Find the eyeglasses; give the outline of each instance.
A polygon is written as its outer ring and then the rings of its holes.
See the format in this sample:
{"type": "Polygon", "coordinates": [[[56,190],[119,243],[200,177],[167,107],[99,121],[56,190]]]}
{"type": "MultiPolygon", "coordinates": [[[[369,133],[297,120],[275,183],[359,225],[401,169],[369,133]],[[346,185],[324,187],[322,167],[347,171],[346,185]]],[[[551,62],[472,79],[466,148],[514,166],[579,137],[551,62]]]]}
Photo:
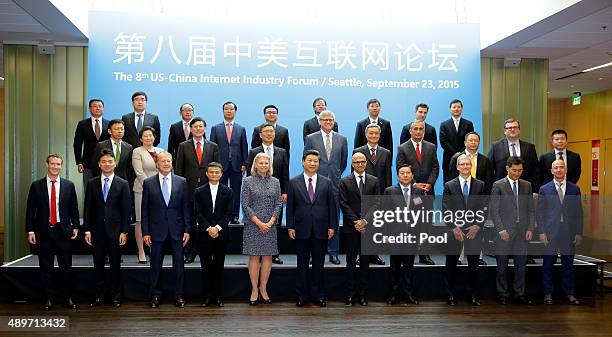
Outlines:
{"type": "Polygon", "coordinates": [[[508,126],[510,127],[505,127],[506,130],[519,129],[521,128],[518,126],[508,126]]]}
{"type": "Polygon", "coordinates": [[[366,161],[354,161],[351,163],[358,165],[365,165],[366,163],[366,161]]]}

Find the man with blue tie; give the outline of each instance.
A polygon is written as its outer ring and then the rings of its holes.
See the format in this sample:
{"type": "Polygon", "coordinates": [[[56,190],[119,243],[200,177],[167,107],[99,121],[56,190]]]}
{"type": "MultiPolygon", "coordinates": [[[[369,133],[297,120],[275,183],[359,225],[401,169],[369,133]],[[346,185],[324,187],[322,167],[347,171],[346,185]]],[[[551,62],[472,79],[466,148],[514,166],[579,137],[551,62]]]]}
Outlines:
{"type": "Polygon", "coordinates": [[[562,268],[562,287],[567,297],[568,303],[579,306],[579,302],[574,295],[574,285],[573,262],[575,247],[581,243],[582,239],[583,215],[579,187],[567,180],[567,166],[564,160],[559,159],[552,162],[551,172],[554,179],[540,187],[537,211],[537,221],[540,241],[546,246],[543,257],[542,280],[544,295],[544,304],[549,305],[553,304],[553,267],[557,257],[557,248],[560,252],[562,268]]]}
{"type": "Polygon", "coordinates": [[[235,224],[239,223],[240,196],[243,176],[246,169],[246,163],[248,155],[248,146],[245,128],[235,122],[235,117],[237,109],[237,105],[232,102],[225,102],[222,107],[223,109],[224,121],[212,127],[210,140],[218,145],[220,161],[224,169],[221,183],[230,187],[233,191],[234,198],[233,207],[233,217],[231,223],[235,224]]]}
{"type": "Polygon", "coordinates": [[[122,116],[122,119],[125,125],[125,137],[124,141],[131,145],[133,149],[142,146],[138,135],[143,126],[150,126],[154,128],[155,132],[155,137],[154,146],[156,146],[160,143],[161,137],[161,130],[158,116],[145,110],[148,102],[148,97],[146,93],[138,90],[137,92],[133,93],[131,98],[134,111],[132,113],[128,113],[122,116]]]}
{"type": "MultiPolygon", "coordinates": [[[[336,199],[337,201],[339,191],[338,187],[342,174],[347,167],[348,153],[347,139],[342,135],[334,131],[335,116],[333,112],[328,110],[323,110],[319,115],[319,119],[321,126],[320,131],[315,132],[307,136],[305,142],[304,150],[316,150],[320,154],[320,159],[319,174],[326,177],[331,180],[336,199]]],[[[339,248],[339,235],[336,234],[328,243],[329,262],[336,265],[341,264],[338,258],[339,248]]],[[[336,204],[336,214],[339,215],[339,204],[336,204]]]]}
{"type": "Polygon", "coordinates": [[[185,178],[172,174],[172,155],[167,152],[162,152],[157,155],[156,165],[160,173],[146,179],[143,184],[142,209],[141,219],[144,242],[151,248],[150,277],[151,308],[159,307],[162,293],[160,278],[164,256],[163,251],[164,243],[168,241],[172,249],[172,264],[175,275],[175,306],[182,308],[186,305],[183,296],[184,266],[184,253],[183,248],[190,239],[190,214],[188,188],[185,178]]]}
{"type": "Polygon", "coordinates": [[[315,150],[305,150],[302,159],[303,173],[291,179],[289,185],[287,194],[286,221],[289,236],[296,241],[297,268],[296,283],[296,306],[300,307],[305,306],[309,299],[321,307],[326,307],[327,303],[324,294],[323,277],[325,249],[328,241],[334,234],[338,227],[337,216],[337,205],[336,194],[330,180],[317,172],[319,168],[320,154],[315,150]],[[312,268],[309,275],[309,261],[312,257],[312,268]]]}

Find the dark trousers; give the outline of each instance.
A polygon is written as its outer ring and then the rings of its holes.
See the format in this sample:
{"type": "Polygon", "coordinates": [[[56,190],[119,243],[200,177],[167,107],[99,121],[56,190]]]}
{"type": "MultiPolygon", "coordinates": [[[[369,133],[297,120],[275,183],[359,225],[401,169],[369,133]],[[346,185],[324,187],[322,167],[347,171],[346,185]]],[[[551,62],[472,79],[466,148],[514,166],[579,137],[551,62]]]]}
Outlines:
{"type": "Polygon", "coordinates": [[[161,297],[162,292],[160,278],[164,259],[163,249],[165,244],[170,244],[172,251],[172,264],[175,277],[175,298],[182,297],[183,293],[184,273],[184,256],[182,242],[181,240],[173,240],[168,233],[168,235],[165,241],[153,241],[151,247],[150,272],[150,293],[152,297],[161,297]]]}
{"type": "Polygon", "coordinates": [[[391,296],[402,297],[412,296],[413,290],[413,271],[415,256],[413,255],[391,255],[390,258],[391,280],[392,281],[391,296]]]}
{"type": "Polygon", "coordinates": [[[548,237],[549,243],[545,250],[543,257],[542,278],[542,283],[544,294],[553,294],[553,268],[557,258],[557,248],[559,251],[561,256],[562,274],[562,289],[566,295],[574,295],[574,282],[573,263],[575,248],[573,242],[574,238],[567,235],[560,235],[555,237],[551,236],[548,237]]]}
{"type": "MultiPolygon", "coordinates": [[[[509,241],[503,241],[497,233],[495,238],[496,252],[496,259],[497,263],[496,282],[497,291],[500,296],[509,296],[507,275],[509,254],[513,256],[514,266],[514,271],[513,288],[515,296],[523,296],[525,291],[526,254],[527,248],[527,243],[523,234],[517,234],[511,237],[509,241]]],[[[520,233],[524,233],[523,231],[519,231],[520,233]]]]}
{"type": "Polygon", "coordinates": [[[238,218],[239,214],[240,204],[240,200],[242,181],[243,176],[239,167],[237,171],[233,170],[230,166],[230,168],[224,170],[222,177],[220,182],[225,185],[230,187],[233,192],[233,216],[238,218]],[[229,184],[227,183],[229,179],[229,184]]]}
{"type": "MultiPolygon", "coordinates": [[[[224,264],[226,252],[227,242],[219,238],[215,239],[200,239],[200,259],[202,275],[202,298],[205,299],[210,297],[218,299],[224,299],[224,290],[223,286],[224,282],[224,264]]],[[[205,231],[200,235],[208,235],[205,231]]]]}
{"type": "Polygon", "coordinates": [[[347,265],[347,288],[349,297],[362,296],[366,296],[367,294],[369,271],[369,264],[370,256],[361,254],[361,233],[354,231],[343,233],[346,247],[347,265]],[[359,270],[357,270],[356,263],[356,259],[359,254],[360,262],[359,270]]]}
{"type": "Polygon", "coordinates": [[[307,239],[296,239],[297,270],[296,281],[296,292],[298,300],[306,301],[309,297],[316,301],[324,298],[323,283],[324,259],[327,240],[317,239],[312,237],[307,239]],[[312,258],[312,268],[309,273],[309,262],[311,256],[312,258]]]}
{"type": "Polygon", "coordinates": [[[121,292],[120,288],[121,280],[121,252],[119,242],[119,238],[112,239],[108,238],[104,232],[100,233],[92,233],[93,256],[94,262],[94,267],[96,283],[96,297],[101,297],[104,295],[105,273],[105,259],[107,252],[109,257],[110,271],[110,293],[113,298],[119,298],[121,292]]]}
{"type": "Polygon", "coordinates": [[[41,271],[43,284],[47,297],[54,295],[62,295],[67,297],[71,295],[73,289],[71,272],[72,262],[72,258],[70,244],[70,239],[66,238],[61,228],[60,222],[53,227],[49,227],[46,237],[37,231],[36,235],[38,248],[39,267],[41,271]],[[56,254],[60,273],[59,281],[54,285],[53,273],[54,267],[54,258],[56,254]]]}
{"type": "MultiPolygon", "coordinates": [[[[454,234],[452,230],[448,232],[449,242],[447,246],[445,272],[445,279],[446,289],[449,296],[454,296],[455,280],[456,280],[457,262],[462,248],[463,246],[468,262],[468,272],[467,274],[469,290],[472,296],[478,296],[478,281],[479,277],[478,272],[478,265],[479,256],[482,245],[482,237],[480,231],[479,232],[474,239],[470,240],[465,237],[463,242],[454,239],[454,234]]],[[[466,229],[463,234],[467,233],[466,229]]]]}

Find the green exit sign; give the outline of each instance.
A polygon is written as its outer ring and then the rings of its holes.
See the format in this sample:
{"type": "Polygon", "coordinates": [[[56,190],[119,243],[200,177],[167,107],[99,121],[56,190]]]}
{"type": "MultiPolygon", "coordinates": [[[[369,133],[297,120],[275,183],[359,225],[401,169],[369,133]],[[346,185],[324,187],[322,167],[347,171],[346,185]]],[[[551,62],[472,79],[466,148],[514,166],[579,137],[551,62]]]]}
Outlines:
{"type": "Polygon", "coordinates": [[[572,105],[580,105],[581,101],[581,96],[574,96],[572,100],[572,105]]]}

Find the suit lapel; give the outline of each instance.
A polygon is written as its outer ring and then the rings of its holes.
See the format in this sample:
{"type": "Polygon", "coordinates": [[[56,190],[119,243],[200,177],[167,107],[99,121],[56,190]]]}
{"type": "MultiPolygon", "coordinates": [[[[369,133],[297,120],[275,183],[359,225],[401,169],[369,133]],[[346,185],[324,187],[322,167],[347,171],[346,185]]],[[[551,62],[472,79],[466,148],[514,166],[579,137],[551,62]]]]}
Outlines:
{"type": "Polygon", "coordinates": [[[301,182],[302,183],[298,184],[298,188],[305,197],[305,198],[308,202],[312,204],[313,203],[310,199],[306,186],[307,182],[302,173],[301,182]]]}
{"type": "Polygon", "coordinates": [[[502,141],[504,157],[506,158],[510,157],[509,144],[507,139],[505,137],[502,141]]]}

